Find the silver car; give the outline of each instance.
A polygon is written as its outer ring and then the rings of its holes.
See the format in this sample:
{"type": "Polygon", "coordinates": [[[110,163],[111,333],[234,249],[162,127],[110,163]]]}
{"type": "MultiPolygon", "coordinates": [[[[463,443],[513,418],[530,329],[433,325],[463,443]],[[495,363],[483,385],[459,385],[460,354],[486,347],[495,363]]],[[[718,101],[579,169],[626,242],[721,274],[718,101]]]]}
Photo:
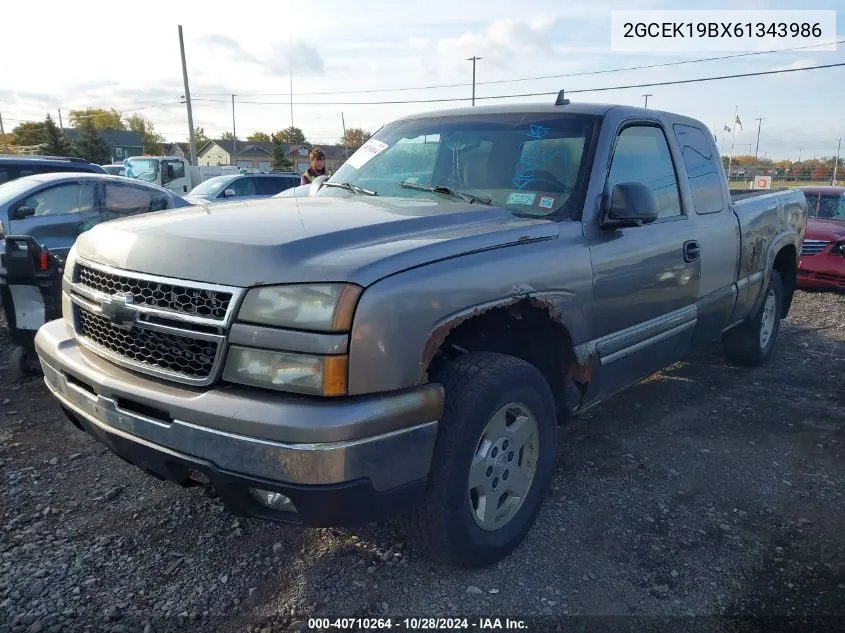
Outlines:
{"type": "Polygon", "coordinates": [[[293,173],[270,173],[266,174],[235,174],[212,177],[198,185],[185,196],[189,201],[199,203],[203,202],[214,203],[237,199],[253,199],[270,197],[291,188],[299,185],[300,177],[293,173]]]}

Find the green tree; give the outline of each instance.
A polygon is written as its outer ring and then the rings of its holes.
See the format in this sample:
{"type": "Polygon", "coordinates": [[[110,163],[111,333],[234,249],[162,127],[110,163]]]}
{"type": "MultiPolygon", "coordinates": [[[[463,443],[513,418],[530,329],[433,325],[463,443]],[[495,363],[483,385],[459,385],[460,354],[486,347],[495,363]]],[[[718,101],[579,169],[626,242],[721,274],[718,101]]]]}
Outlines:
{"type": "Polygon", "coordinates": [[[46,131],[44,122],[40,121],[36,122],[25,122],[21,123],[12,130],[12,142],[17,146],[31,146],[46,142],[46,131]]]}
{"type": "Polygon", "coordinates": [[[59,129],[49,114],[48,114],[44,122],[45,140],[45,145],[41,148],[39,153],[46,155],[61,156],[73,156],[73,148],[67,139],[63,131],[59,129]]]}
{"type": "Polygon", "coordinates": [[[272,142],[271,136],[266,133],[262,132],[255,132],[249,135],[246,140],[252,142],[272,142]]]}
{"type": "Polygon", "coordinates": [[[238,140],[233,134],[232,132],[226,132],[222,133],[221,138],[223,140],[238,140]]]}
{"type": "Polygon", "coordinates": [[[126,126],[122,119],[122,115],[117,109],[91,108],[85,108],[70,111],[69,118],[70,124],[74,127],[81,128],[84,121],[91,121],[95,129],[107,129],[126,130],[126,126]]]}
{"type": "Polygon", "coordinates": [[[291,170],[293,166],[292,163],[285,154],[285,146],[281,138],[278,134],[274,134],[271,138],[273,144],[272,157],[272,163],[271,167],[273,171],[287,171],[291,170]]]}
{"type": "Polygon", "coordinates": [[[145,154],[156,155],[161,154],[163,150],[164,137],[155,132],[153,123],[139,114],[134,114],[127,118],[126,122],[130,131],[136,132],[143,144],[145,154]]]}
{"type": "Polygon", "coordinates": [[[111,160],[111,153],[109,145],[106,142],[98,133],[91,119],[85,119],[79,127],[79,134],[72,148],[72,153],[77,156],[95,164],[108,164],[111,160]]]}
{"type": "MultiPolygon", "coordinates": [[[[203,127],[196,127],[194,130],[194,135],[196,146],[197,152],[210,140],[206,135],[203,127]]],[[[190,142],[190,139],[187,140],[190,142]]]]}
{"type": "Polygon", "coordinates": [[[289,127],[276,133],[276,136],[280,138],[280,142],[299,145],[308,143],[302,130],[297,127],[289,127]]]}
{"type": "Polygon", "coordinates": [[[348,128],[342,138],[341,143],[346,146],[352,151],[356,150],[364,144],[372,135],[372,133],[361,128],[348,128]]]}

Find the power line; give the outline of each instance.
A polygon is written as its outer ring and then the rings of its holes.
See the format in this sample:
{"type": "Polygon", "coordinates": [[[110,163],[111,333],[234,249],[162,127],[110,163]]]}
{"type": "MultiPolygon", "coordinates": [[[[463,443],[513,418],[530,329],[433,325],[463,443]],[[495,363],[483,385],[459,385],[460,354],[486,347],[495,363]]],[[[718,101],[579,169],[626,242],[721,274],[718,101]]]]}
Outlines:
{"type": "MultiPolygon", "coordinates": [[[[797,68],[792,68],[724,75],[719,76],[624,85],[582,89],[568,90],[566,94],[594,92],[686,84],[758,76],[762,76],[813,70],[845,66],[845,62],[797,68]]],[[[335,102],[296,102],[296,105],[321,106],[388,105],[459,102],[471,101],[473,97],[454,97],[450,98],[440,98],[405,100],[381,101],[335,102]]],[[[548,96],[556,95],[560,92],[556,90],[551,92],[539,92],[475,97],[478,100],[492,100],[514,98],[548,96]]],[[[238,103],[272,105],[287,105],[288,101],[282,102],[242,100],[238,103]]],[[[227,102],[223,100],[202,99],[211,102],[227,102]]]]}
{"type": "MultiPolygon", "coordinates": [[[[550,79],[554,79],[605,74],[700,63],[802,50],[827,46],[831,43],[825,43],[783,49],[748,52],[712,57],[627,67],[621,67],[591,71],[585,71],[552,75],[542,75],[517,78],[478,82],[474,85],[489,85],[550,79]]],[[[302,92],[297,94],[301,96],[312,96],[342,94],[366,94],[465,87],[473,85],[465,82],[463,83],[430,85],[426,86],[340,91],[302,92]]],[[[246,96],[290,96],[290,93],[249,93],[240,91],[237,93],[246,96]]],[[[196,93],[200,96],[223,96],[231,93],[196,93]]],[[[845,43],[844,39],[832,43],[837,44],[845,43]]]]}

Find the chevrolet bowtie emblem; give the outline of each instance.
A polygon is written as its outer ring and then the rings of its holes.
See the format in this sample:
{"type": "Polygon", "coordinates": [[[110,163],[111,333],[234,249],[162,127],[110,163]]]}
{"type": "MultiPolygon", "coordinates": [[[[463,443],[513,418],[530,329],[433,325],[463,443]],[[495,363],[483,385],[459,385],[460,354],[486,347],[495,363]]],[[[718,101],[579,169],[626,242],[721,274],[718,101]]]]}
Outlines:
{"type": "Polygon", "coordinates": [[[101,307],[103,316],[116,325],[124,329],[130,329],[137,319],[138,312],[133,303],[135,299],[130,295],[115,295],[107,298],[102,302],[101,307]]]}

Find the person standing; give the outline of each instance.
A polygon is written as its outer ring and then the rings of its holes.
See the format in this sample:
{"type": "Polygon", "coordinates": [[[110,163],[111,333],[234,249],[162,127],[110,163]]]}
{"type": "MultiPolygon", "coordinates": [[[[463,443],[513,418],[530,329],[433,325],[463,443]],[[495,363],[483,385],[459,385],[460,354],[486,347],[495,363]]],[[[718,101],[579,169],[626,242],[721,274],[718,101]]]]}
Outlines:
{"type": "Polygon", "coordinates": [[[325,165],[325,154],[320,148],[316,147],[310,151],[309,156],[310,165],[308,169],[302,173],[300,185],[309,184],[316,178],[323,175],[328,175],[325,165]]]}

